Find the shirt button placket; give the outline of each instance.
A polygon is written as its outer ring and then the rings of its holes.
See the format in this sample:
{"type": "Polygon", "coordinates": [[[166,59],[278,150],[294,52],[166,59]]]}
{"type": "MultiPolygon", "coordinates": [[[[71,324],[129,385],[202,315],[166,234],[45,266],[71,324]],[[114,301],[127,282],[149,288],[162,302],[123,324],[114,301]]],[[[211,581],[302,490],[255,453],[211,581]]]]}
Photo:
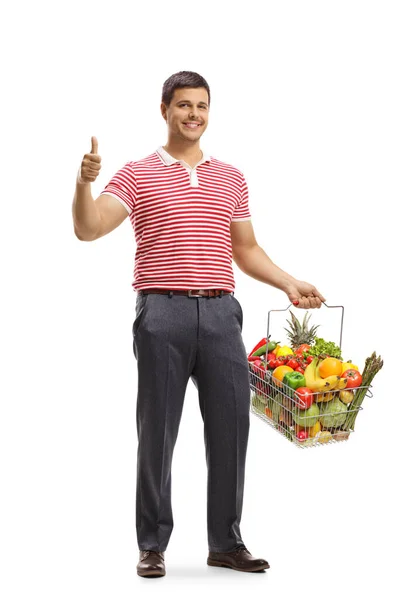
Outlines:
{"type": "Polygon", "coordinates": [[[196,168],[193,168],[190,173],[191,186],[199,187],[198,186],[197,172],[196,168]]]}

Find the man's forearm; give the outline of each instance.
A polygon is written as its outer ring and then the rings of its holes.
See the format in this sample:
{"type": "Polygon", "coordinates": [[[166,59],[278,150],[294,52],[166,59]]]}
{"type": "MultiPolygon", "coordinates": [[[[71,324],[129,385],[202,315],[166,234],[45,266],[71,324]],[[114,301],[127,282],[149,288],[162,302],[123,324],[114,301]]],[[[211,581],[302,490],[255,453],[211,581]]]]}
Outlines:
{"type": "Polygon", "coordinates": [[[289,285],[295,283],[296,279],[275,265],[260,246],[257,245],[243,253],[240,257],[235,257],[235,262],[241,270],[249,276],[257,280],[270,285],[286,292],[289,285]]]}
{"type": "Polygon", "coordinates": [[[77,180],[76,185],[76,189],[72,207],[74,227],[75,233],[79,239],[88,241],[94,238],[100,227],[100,215],[92,196],[90,183],[79,184],[77,180]]]}

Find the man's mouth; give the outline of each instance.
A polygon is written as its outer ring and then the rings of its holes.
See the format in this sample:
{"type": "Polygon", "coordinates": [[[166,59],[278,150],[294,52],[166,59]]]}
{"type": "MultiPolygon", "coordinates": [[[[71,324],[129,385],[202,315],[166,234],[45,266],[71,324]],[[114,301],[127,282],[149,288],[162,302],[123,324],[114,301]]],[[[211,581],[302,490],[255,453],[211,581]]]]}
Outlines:
{"type": "Polygon", "coordinates": [[[195,129],[201,125],[200,123],[188,122],[183,124],[185,125],[185,126],[191,129],[195,129]]]}

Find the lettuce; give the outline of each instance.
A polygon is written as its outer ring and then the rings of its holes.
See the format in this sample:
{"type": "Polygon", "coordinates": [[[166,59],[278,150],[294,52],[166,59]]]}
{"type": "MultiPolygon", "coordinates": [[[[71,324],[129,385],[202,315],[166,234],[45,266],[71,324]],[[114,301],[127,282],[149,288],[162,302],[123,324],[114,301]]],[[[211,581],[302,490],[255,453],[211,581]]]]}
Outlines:
{"type": "Polygon", "coordinates": [[[322,412],[323,414],[320,415],[319,419],[323,427],[332,428],[339,427],[345,422],[347,414],[347,406],[343,403],[337,398],[325,403],[322,412]]]}
{"type": "Polygon", "coordinates": [[[333,342],[328,342],[321,338],[316,337],[314,343],[306,353],[315,356],[326,355],[337,358],[342,360],[341,349],[333,342]]]}

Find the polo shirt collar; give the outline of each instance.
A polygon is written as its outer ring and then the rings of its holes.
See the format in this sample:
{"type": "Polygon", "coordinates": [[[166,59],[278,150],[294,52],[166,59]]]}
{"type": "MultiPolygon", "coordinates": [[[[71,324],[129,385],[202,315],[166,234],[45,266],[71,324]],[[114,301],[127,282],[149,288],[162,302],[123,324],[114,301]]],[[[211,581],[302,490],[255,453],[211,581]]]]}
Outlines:
{"type": "MultiPolygon", "coordinates": [[[[162,146],[158,146],[157,152],[164,164],[168,166],[178,162],[178,163],[182,163],[187,164],[183,160],[172,157],[162,146]]],[[[211,158],[209,154],[203,151],[203,155],[202,159],[198,162],[196,167],[205,162],[211,162],[211,158]]]]}

